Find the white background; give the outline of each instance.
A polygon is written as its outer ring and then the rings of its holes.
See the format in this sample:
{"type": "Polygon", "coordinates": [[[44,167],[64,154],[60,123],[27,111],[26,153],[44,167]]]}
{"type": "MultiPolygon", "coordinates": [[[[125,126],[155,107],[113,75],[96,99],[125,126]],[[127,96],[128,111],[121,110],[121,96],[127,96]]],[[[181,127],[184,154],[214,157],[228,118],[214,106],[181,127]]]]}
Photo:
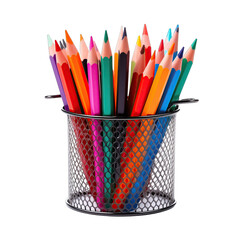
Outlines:
{"type": "Polygon", "coordinates": [[[1,80],[0,88],[1,112],[0,135],[1,139],[0,162],[0,239],[7,239],[137,239],[192,239],[239,239],[240,189],[239,126],[240,122],[238,105],[239,83],[239,12],[238,1],[127,1],[123,0],[119,1],[15,1],[2,2],[0,12],[1,34],[0,42],[1,80]],[[141,34],[144,22],[147,26],[153,50],[157,48],[161,39],[165,37],[169,26],[173,31],[178,23],[180,30],[179,48],[183,46],[188,48],[194,39],[198,38],[194,63],[181,98],[192,97],[201,99],[198,104],[182,106],[177,118],[176,149],[176,195],[177,205],[169,211],[158,214],[140,217],[118,218],[100,217],[83,214],[71,210],[64,204],[67,197],[67,126],[66,115],[61,112],[62,100],[44,100],[45,95],[59,93],[49,60],[46,35],[50,34],[53,39],[61,40],[66,28],[78,48],[80,32],[88,43],[91,33],[101,50],[105,28],[107,28],[112,49],[114,51],[121,24],[127,27],[130,48],[133,52],[138,33],[141,34]]]}

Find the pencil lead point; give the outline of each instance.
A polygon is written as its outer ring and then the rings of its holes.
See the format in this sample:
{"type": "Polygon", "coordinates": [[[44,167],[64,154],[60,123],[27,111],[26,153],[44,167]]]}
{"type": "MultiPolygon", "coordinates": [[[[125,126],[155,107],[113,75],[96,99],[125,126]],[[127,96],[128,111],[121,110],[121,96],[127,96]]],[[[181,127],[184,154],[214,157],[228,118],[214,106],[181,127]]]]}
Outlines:
{"type": "Polygon", "coordinates": [[[179,32],[179,25],[177,25],[175,31],[175,32],[179,32]]]}
{"type": "Polygon", "coordinates": [[[69,35],[66,29],[65,31],[66,40],[69,44],[73,44],[72,40],[69,35]]]}
{"type": "Polygon", "coordinates": [[[172,55],[174,50],[175,44],[174,42],[168,52],[168,55],[172,55]]]}
{"type": "Polygon", "coordinates": [[[64,39],[62,39],[62,42],[64,46],[65,49],[66,47],[66,43],[64,39]]]}
{"type": "Polygon", "coordinates": [[[143,45],[141,49],[140,54],[144,54],[145,52],[145,45],[143,45]]]}
{"type": "Polygon", "coordinates": [[[159,51],[159,52],[163,50],[164,48],[164,42],[162,38],[158,51],[159,51]]]}
{"type": "Polygon", "coordinates": [[[197,42],[197,39],[195,39],[191,46],[193,50],[195,50],[197,42]]]}
{"type": "Polygon", "coordinates": [[[59,41],[60,47],[62,50],[64,47],[61,41],[59,41]]]}
{"type": "Polygon", "coordinates": [[[123,40],[126,35],[127,37],[126,27],[124,27],[124,29],[122,39],[123,40]]]}
{"type": "Polygon", "coordinates": [[[47,36],[48,41],[48,45],[50,48],[53,44],[53,42],[49,34],[47,36]]]}
{"type": "Polygon", "coordinates": [[[156,50],[154,50],[153,55],[152,54],[151,60],[154,60],[155,58],[155,54],[156,50]]]}
{"type": "Polygon", "coordinates": [[[90,38],[90,46],[89,50],[91,50],[94,46],[94,44],[92,36],[90,38]]]}
{"type": "Polygon", "coordinates": [[[61,49],[57,41],[55,39],[55,48],[56,52],[62,51],[61,50],[61,49]]]}
{"type": "Polygon", "coordinates": [[[105,30],[104,38],[104,42],[107,43],[108,39],[108,37],[107,30],[105,30]]]}
{"type": "Polygon", "coordinates": [[[166,37],[168,42],[171,40],[172,36],[171,28],[169,28],[168,32],[166,37]]]}
{"type": "Polygon", "coordinates": [[[143,33],[143,35],[148,35],[148,33],[147,29],[146,24],[144,24],[143,33]]]}
{"type": "Polygon", "coordinates": [[[137,43],[137,46],[141,47],[141,40],[140,36],[138,36],[137,41],[136,45],[137,43]]]}
{"type": "Polygon", "coordinates": [[[80,41],[84,40],[83,39],[83,37],[81,33],[80,35],[80,41]]]}
{"type": "Polygon", "coordinates": [[[183,57],[184,47],[183,47],[178,54],[178,58],[181,59],[183,57]]]}

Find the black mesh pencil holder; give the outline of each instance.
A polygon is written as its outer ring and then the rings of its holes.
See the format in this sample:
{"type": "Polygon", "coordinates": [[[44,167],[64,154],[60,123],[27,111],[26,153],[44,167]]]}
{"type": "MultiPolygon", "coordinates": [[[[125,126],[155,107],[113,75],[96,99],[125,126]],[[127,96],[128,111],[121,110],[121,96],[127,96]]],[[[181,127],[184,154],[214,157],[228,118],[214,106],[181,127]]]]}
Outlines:
{"type": "Polygon", "coordinates": [[[176,113],[178,109],[168,114],[145,117],[119,119],[115,117],[94,117],[77,114],[73,114],[63,110],[67,114],[68,124],[68,135],[69,181],[69,194],[67,202],[68,206],[76,210],[88,213],[110,215],[131,215],[148,214],[158,212],[169,209],[175,205],[174,192],[174,169],[175,147],[175,129],[176,113]]]}

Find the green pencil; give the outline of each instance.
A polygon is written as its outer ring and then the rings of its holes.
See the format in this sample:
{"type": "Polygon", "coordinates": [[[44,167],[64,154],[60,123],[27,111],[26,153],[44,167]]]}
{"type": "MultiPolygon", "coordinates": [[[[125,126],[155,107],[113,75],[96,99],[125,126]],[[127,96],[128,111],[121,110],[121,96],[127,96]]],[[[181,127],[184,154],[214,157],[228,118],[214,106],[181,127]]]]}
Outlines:
{"type": "Polygon", "coordinates": [[[194,57],[197,40],[198,39],[195,39],[191,46],[188,50],[183,57],[182,63],[181,72],[180,76],[175,89],[172,97],[171,102],[176,101],[178,101],[183,88],[187,78],[192,66],[194,57]]]}
{"type": "MultiPolygon", "coordinates": [[[[113,84],[113,77],[112,58],[112,54],[109,42],[108,37],[107,31],[105,31],[104,40],[102,51],[101,62],[101,69],[102,79],[101,83],[102,99],[102,114],[105,116],[110,116],[114,115],[114,107],[113,84]]],[[[113,175],[113,164],[112,159],[113,161],[112,152],[112,136],[113,138],[112,130],[113,122],[110,120],[103,120],[103,140],[104,162],[104,189],[105,207],[108,208],[111,206],[112,191],[114,186],[113,175]]]]}

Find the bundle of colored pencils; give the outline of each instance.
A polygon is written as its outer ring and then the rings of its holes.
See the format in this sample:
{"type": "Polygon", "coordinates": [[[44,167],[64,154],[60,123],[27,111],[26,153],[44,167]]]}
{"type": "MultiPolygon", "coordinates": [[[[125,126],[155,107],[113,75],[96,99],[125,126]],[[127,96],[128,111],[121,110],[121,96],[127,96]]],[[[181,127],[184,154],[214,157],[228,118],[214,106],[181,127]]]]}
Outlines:
{"type": "MultiPolygon", "coordinates": [[[[184,47],[178,53],[179,26],[177,26],[173,34],[169,28],[165,41],[161,40],[158,50],[152,52],[150,41],[146,25],[144,25],[142,37],[138,36],[134,52],[130,64],[130,53],[126,28],[121,28],[115,51],[113,57],[107,31],[105,31],[101,55],[91,36],[89,49],[80,33],[80,52],[75,46],[67,31],[65,31],[65,40],[53,42],[48,34],[49,55],[51,63],[62,99],[65,110],[73,113],[97,116],[106,116],[137,117],[165,113],[171,104],[179,99],[181,93],[193,63],[197,38],[184,55],[184,47]],[[128,92],[129,82],[130,87],[128,92]]],[[[93,157],[93,168],[90,159],[84,160],[85,168],[84,172],[93,196],[99,208],[104,211],[110,208],[115,210],[120,209],[134,210],[140,198],[128,208],[126,203],[130,201],[131,194],[136,191],[133,184],[127,191],[122,185],[122,181],[132,181],[128,171],[132,156],[136,155],[140,146],[134,136],[130,136],[127,127],[119,135],[129,144],[122,144],[114,155],[113,150],[112,139],[115,135],[112,121],[104,121],[102,125],[98,119],[84,122],[91,133],[88,140],[93,142],[93,149],[91,149],[93,157]],[[114,158],[118,158],[120,171],[116,171],[112,164],[114,158]],[[95,174],[94,182],[91,176],[91,170],[95,174]],[[116,177],[115,183],[111,177],[113,173],[116,177]],[[125,146],[129,149],[123,154],[125,146]]],[[[142,162],[146,161],[151,165],[156,155],[149,155],[148,149],[142,153],[142,162]]],[[[141,178],[141,187],[136,194],[140,195],[150,173],[145,169],[145,178],[141,178]]],[[[169,121],[163,123],[164,129],[154,131],[160,131],[163,138],[169,121]]],[[[139,128],[134,129],[136,136],[139,132],[143,126],[139,125],[139,128]]],[[[139,168],[137,182],[144,170],[139,168]]],[[[79,150],[82,158],[81,140],[79,140],[79,150]]],[[[151,142],[151,138],[150,134],[147,139],[151,142]]],[[[131,119],[127,122],[131,127],[131,119]]],[[[73,125],[78,123],[74,119],[73,125]]]]}

